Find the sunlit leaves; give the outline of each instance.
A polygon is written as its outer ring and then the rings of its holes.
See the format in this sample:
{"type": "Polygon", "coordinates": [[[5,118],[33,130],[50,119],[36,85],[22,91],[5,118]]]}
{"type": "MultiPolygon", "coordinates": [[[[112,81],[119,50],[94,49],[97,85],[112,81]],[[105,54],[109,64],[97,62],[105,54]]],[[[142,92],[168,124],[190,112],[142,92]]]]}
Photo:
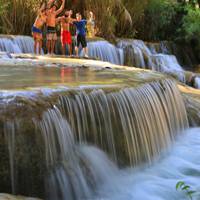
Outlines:
{"type": "Polygon", "coordinates": [[[182,181],[179,181],[176,185],[176,190],[179,190],[185,193],[187,197],[191,200],[193,199],[193,194],[197,192],[190,189],[191,188],[188,184],[187,186],[186,183],[182,181]]]}

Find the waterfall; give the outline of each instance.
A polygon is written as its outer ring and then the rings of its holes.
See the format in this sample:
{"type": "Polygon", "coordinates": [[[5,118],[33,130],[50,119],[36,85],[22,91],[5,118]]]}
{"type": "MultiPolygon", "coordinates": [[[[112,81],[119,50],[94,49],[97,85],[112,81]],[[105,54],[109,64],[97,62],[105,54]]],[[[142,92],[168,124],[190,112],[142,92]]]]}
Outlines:
{"type": "Polygon", "coordinates": [[[0,51],[4,51],[10,53],[33,53],[34,51],[34,42],[32,38],[28,36],[10,36],[8,37],[0,36],[0,51]]]}
{"type": "Polygon", "coordinates": [[[106,93],[98,88],[88,92],[83,90],[66,95],[61,95],[58,104],[44,112],[40,120],[34,118],[34,124],[42,135],[44,143],[47,170],[46,183],[46,191],[47,199],[53,200],[78,199],[91,199],[98,187],[108,178],[107,173],[115,175],[117,168],[97,147],[107,152],[115,163],[120,165],[129,164],[132,166],[136,166],[144,162],[150,163],[165,149],[169,147],[179,133],[185,129],[188,125],[186,113],[182,99],[178,90],[173,82],[168,80],[143,85],[137,88],[126,88],[119,91],[111,92],[106,93]],[[89,146],[90,143],[96,147],[89,146]]]}
{"type": "MultiPolygon", "coordinates": [[[[182,181],[189,185],[189,190],[197,191],[192,195],[194,200],[200,200],[200,194],[199,190],[200,186],[199,176],[200,172],[200,164],[199,160],[200,148],[200,128],[192,129],[186,131],[180,139],[175,143],[175,147],[171,149],[169,153],[162,155],[162,159],[149,168],[145,169],[143,168],[135,169],[129,168],[131,169],[122,170],[116,169],[116,166],[111,166],[103,172],[106,173],[107,171],[107,179],[99,186],[97,191],[95,197],[92,198],[95,200],[101,199],[118,200],[138,200],[142,199],[147,200],[185,200],[190,199],[185,192],[181,191],[176,191],[176,184],[180,181],[182,181]]],[[[94,154],[96,152],[90,149],[90,154],[94,154]]]]}
{"type": "MultiPolygon", "coordinates": [[[[2,155],[3,160],[0,168],[5,165],[4,161],[7,155],[10,167],[10,186],[13,192],[23,194],[27,196],[36,196],[43,197],[43,193],[44,181],[46,186],[46,198],[52,200],[65,200],[66,198],[70,200],[81,199],[89,199],[93,197],[98,189],[105,181],[109,182],[109,175],[115,176],[118,170],[117,165],[121,167],[130,166],[137,166],[143,163],[152,163],[163,151],[169,147],[174,140],[188,125],[186,113],[182,98],[174,82],[170,80],[164,80],[145,84],[135,88],[128,88],[116,89],[107,91],[102,89],[81,89],[65,93],[63,91],[54,105],[44,111],[40,108],[41,114],[36,109],[40,105],[40,101],[36,102],[36,98],[27,100],[22,99],[14,106],[20,106],[21,110],[21,104],[26,102],[36,106],[26,109],[36,113],[35,117],[28,117],[20,114],[17,118],[13,114],[11,120],[6,119],[3,124],[5,142],[8,147],[8,154],[2,155]],[[107,153],[106,157],[102,150],[107,153]]],[[[9,179],[4,173],[5,178],[0,183],[8,186],[9,179]]],[[[0,148],[4,140],[0,140],[0,148]]],[[[0,178],[2,172],[0,169],[0,178]]]]}
{"type": "Polygon", "coordinates": [[[184,71],[178,62],[175,56],[173,55],[165,54],[163,54],[168,52],[164,45],[162,45],[156,48],[156,46],[154,45],[149,45],[149,48],[143,41],[139,40],[122,40],[118,42],[118,47],[123,49],[124,50],[125,58],[125,64],[131,66],[133,66],[141,68],[146,68],[162,72],[169,74],[175,75],[180,81],[185,82],[185,76],[184,71]],[[159,51],[163,52],[162,53],[158,53],[159,51]],[[161,50],[158,50],[159,47],[161,50]]]}
{"type": "Polygon", "coordinates": [[[89,198],[91,192],[88,186],[82,170],[79,164],[79,161],[76,154],[76,148],[74,139],[73,134],[70,127],[68,123],[62,116],[60,112],[56,106],[43,114],[42,121],[37,124],[41,130],[45,142],[46,156],[46,162],[47,166],[50,170],[49,174],[47,178],[47,199],[52,200],[61,200],[70,199],[74,199],[89,198]]]}
{"type": "MultiPolygon", "coordinates": [[[[88,48],[89,52],[88,52],[90,57],[95,58],[97,58],[103,61],[107,61],[112,63],[114,64],[123,65],[124,63],[124,61],[123,50],[116,47],[110,43],[106,41],[96,41],[94,42],[88,42],[88,48]]],[[[81,52],[81,56],[83,53],[84,52],[81,52]]]]}
{"type": "Polygon", "coordinates": [[[144,161],[151,162],[152,158],[159,154],[161,150],[169,145],[175,136],[174,134],[183,130],[187,121],[185,117],[186,115],[183,103],[179,104],[178,111],[175,106],[181,99],[180,95],[173,83],[170,81],[164,81],[162,86],[158,83],[148,84],[138,88],[130,88],[124,89],[119,92],[106,94],[103,90],[95,90],[88,94],[83,91],[75,95],[75,97],[66,96],[60,98],[60,105],[73,130],[76,135],[77,139],[80,143],[88,141],[99,146],[110,154],[114,160],[125,158],[132,165],[136,165],[144,161]],[[121,153],[120,148],[124,149],[123,156],[121,153]],[[140,145],[144,148],[141,154],[140,145]],[[167,109],[169,102],[172,107],[167,109]],[[177,119],[181,120],[177,123],[174,123],[177,119]],[[155,133],[160,133],[161,135],[155,135],[155,133]]]}

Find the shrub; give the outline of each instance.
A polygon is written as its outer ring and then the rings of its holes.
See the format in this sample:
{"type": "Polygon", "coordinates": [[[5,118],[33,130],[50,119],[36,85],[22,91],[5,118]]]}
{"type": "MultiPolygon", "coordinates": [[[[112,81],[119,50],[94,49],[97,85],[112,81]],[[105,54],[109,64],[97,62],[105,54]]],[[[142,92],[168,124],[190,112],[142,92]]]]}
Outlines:
{"type": "Polygon", "coordinates": [[[40,0],[25,0],[27,1],[21,0],[14,0],[10,1],[4,0],[0,0],[0,16],[1,32],[7,34],[24,34],[29,35],[31,31],[31,27],[35,19],[37,11],[40,5],[40,0]]]}
{"type": "Polygon", "coordinates": [[[177,29],[177,36],[175,39],[176,42],[181,43],[188,44],[192,46],[195,53],[196,58],[200,61],[200,28],[199,24],[200,20],[200,10],[195,7],[195,6],[191,4],[187,4],[184,8],[185,14],[183,17],[181,27],[180,25],[177,29]]]}
{"type": "Polygon", "coordinates": [[[143,26],[139,27],[140,32],[139,32],[143,37],[146,40],[159,40],[170,39],[172,35],[176,29],[177,28],[175,24],[177,12],[176,11],[178,4],[178,3],[172,0],[149,0],[149,2],[145,10],[145,15],[144,19],[143,26]]]}

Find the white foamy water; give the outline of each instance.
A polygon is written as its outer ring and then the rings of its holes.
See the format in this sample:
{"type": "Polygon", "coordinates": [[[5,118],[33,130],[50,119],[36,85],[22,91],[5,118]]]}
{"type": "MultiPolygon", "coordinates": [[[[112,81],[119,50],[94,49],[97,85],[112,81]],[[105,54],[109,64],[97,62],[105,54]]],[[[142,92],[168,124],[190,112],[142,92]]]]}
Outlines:
{"type": "MultiPolygon", "coordinates": [[[[195,190],[196,192],[193,197],[193,200],[200,200],[200,161],[199,157],[200,153],[200,128],[196,128],[194,129],[190,129],[175,143],[173,149],[165,155],[152,166],[148,168],[134,169],[132,168],[124,170],[116,170],[116,167],[108,166],[104,166],[102,160],[101,168],[104,168],[104,174],[108,170],[106,181],[99,185],[95,199],[116,200],[181,200],[185,200],[189,199],[184,192],[180,191],[176,191],[176,185],[178,181],[183,181],[191,187],[191,190],[195,190]]],[[[92,149],[89,153],[92,154],[92,149]]]]}
{"type": "Polygon", "coordinates": [[[9,37],[0,37],[0,51],[4,51],[10,53],[34,53],[34,41],[32,37],[26,36],[11,36],[9,37]]]}
{"type": "Polygon", "coordinates": [[[146,68],[165,73],[175,75],[181,82],[185,82],[185,76],[184,71],[178,62],[175,56],[173,55],[166,54],[167,50],[166,47],[165,47],[161,44],[162,53],[158,53],[154,45],[151,45],[147,46],[144,41],[138,40],[120,40],[117,46],[122,49],[124,50],[125,60],[125,64],[136,67],[142,68],[146,68]]]}
{"type": "MultiPolygon", "coordinates": [[[[103,61],[107,61],[112,63],[114,64],[123,65],[124,63],[124,54],[122,49],[116,47],[112,44],[106,41],[97,41],[93,42],[88,42],[88,48],[89,52],[88,53],[90,57],[97,58],[103,61]]],[[[83,52],[81,52],[81,55],[83,55],[83,52]]]]}
{"type": "Polygon", "coordinates": [[[196,77],[195,80],[195,88],[200,89],[200,77],[196,77]]]}

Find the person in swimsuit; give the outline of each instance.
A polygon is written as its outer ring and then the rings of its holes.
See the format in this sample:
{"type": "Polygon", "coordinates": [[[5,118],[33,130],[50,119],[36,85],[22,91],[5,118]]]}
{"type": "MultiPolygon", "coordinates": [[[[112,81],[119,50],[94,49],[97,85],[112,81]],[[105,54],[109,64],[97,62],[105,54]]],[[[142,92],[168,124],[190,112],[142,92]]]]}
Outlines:
{"type": "Polygon", "coordinates": [[[42,28],[46,22],[47,17],[46,12],[46,7],[44,3],[39,10],[38,13],[38,15],[35,21],[33,26],[32,27],[32,33],[34,40],[34,52],[36,55],[37,51],[37,47],[38,49],[38,53],[41,54],[42,46],[42,38],[43,40],[42,32],[42,28]]]}
{"type": "MultiPolygon", "coordinates": [[[[65,5],[65,0],[62,0],[62,4],[61,6],[57,11],[57,6],[55,4],[51,5],[47,12],[47,49],[49,54],[53,54],[54,52],[55,44],[57,39],[56,28],[56,16],[60,14],[63,10],[65,5]]],[[[48,4],[50,5],[50,4],[54,1],[50,0],[48,4]]]]}
{"type": "Polygon", "coordinates": [[[64,16],[57,18],[56,22],[60,22],[61,26],[61,37],[62,51],[63,55],[66,55],[66,44],[68,47],[70,57],[72,54],[72,39],[70,31],[70,24],[72,24],[71,13],[72,15],[71,11],[66,11],[64,16]]]}

